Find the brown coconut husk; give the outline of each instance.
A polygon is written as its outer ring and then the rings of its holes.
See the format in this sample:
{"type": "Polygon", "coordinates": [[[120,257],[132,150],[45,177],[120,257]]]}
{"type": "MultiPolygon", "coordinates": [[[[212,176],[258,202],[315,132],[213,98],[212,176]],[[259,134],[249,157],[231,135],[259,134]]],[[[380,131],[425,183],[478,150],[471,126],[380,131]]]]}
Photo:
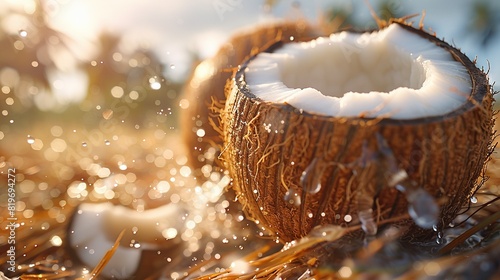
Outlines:
{"type": "MultiPolygon", "coordinates": [[[[306,41],[321,35],[321,31],[305,21],[287,22],[277,22],[255,27],[238,33],[227,41],[214,56],[204,61],[197,67],[186,85],[184,96],[189,102],[189,107],[181,113],[182,137],[189,152],[189,164],[196,169],[213,162],[207,162],[206,152],[218,155],[218,151],[222,145],[221,133],[219,129],[219,119],[217,111],[222,106],[218,103],[225,101],[224,87],[227,81],[231,77],[233,72],[245,59],[279,41],[306,41]],[[196,133],[198,129],[204,129],[204,137],[199,137],[196,133]]],[[[213,155],[207,157],[213,158],[213,155]]]]}
{"type": "MultiPolygon", "coordinates": [[[[364,145],[376,150],[375,139],[377,135],[386,140],[400,168],[406,170],[410,178],[434,197],[441,205],[439,227],[449,224],[479,186],[477,182],[489,153],[492,139],[492,91],[485,73],[479,69],[459,50],[421,29],[414,28],[400,20],[394,20],[389,23],[397,24],[418,36],[425,38],[448,52],[469,70],[472,82],[472,91],[468,93],[469,99],[461,108],[442,116],[405,120],[357,117],[353,118],[321,116],[301,111],[289,105],[265,102],[255,97],[245,85],[245,63],[227,85],[228,98],[222,120],[225,143],[223,155],[231,174],[236,192],[247,213],[260,227],[268,229],[282,241],[290,241],[306,236],[315,226],[327,224],[348,225],[342,218],[346,215],[357,216],[356,195],[363,191],[374,200],[373,209],[377,222],[407,213],[408,206],[405,197],[394,188],[383,188],[378,191],[374,185],[383,169],[382,162],[371,171],[362,168],[363,176],[355,176],[351,165],[361,159],[364,145]],[[300,182],[303,171],[309,171],[317,159],[326,163],[323,172],[314,173],[319,168],[312,168],[313,176],[319,176],[322,187],[316,195],[306,192],[300,182]],[[300,205],[291,206],[284,198],[290,189],[297,190],[301,201],[300,205]],[[267,131],[266,127],[272,127],[272,132],[267,131]]],[[[412,236],[416,237],[420,234],[413,230],[412,236]]]]}

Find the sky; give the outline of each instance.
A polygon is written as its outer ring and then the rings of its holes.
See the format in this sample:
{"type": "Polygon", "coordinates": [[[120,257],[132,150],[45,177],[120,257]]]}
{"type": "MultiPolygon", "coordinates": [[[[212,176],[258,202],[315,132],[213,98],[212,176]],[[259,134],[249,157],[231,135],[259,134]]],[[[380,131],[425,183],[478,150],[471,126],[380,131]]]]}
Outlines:
{"type": "MultiPolygon", "coordinates": [[[[372,18],[367,3],[375,7],[380,0],[255,0],[191,0],[187,1],[169,0],[43,0],[51,26],[70,36],[75,44],[77,53],[81,59],[89,59],[96,53],[95,42],[103,31],[122,36],[122,51],[133,50],[138,46],[151,48],[165,66],[167,79],[183,81],[192,69],[193,53],[202,58],[212,56],[223,42],[239,30],[277,19],[306,19],[312,23],[318,23],[320,16],[330,7],[338,7],[348,11],[354,11],[353,16],[358,22],[370,22],[372,18]],[[273,1],[274,5],[271,10],[264,3],[273,1]]],[[[495,28],[500,31],[500,0],[388,0],[393,9],[400,14],[421,14],[425,11],[425,27],[434,30],[437,36],[460,49],[473,60],[477,58],[477,65],[489,71],[490,83],[500,82],[500,56],[497,51],[500,47],[500,34],[495,34],[486,47],[480,46],[481,36],[470,31],[472,5],[476,2],[487,2],[497,17],[495,28]]],[[[18,6],[27,11],[34,10],[36,0],[0,0],[0,14],[7,11],[6,6],[18,6]]],[[[60,64],[71,64],[68,56],[58,54],[60,64]]],[[[75,81],[80,74],[66,75],[75,81]]],[[[16,25],[2,22],[3,26],[11,26],[19,29],[16,25]]],[[[84,95],[83,89],[81,95],[71,94],[77,99],[84,95]]],[[[418,22],[421,17],[416,17],[413,21],[418,22]]]]}
{"type": "MultiPolygon", "coordinates": [[[[132,47],[138,44],[146,44],[153,49],[164,63],[174,65],[175,73],[169,73],[178,78],[184,76],[191,65],[189,64],[190,52],[198,53],[202,58],[212,55],[225,40],[239,29],[269,20],[280,18],[290,19],[304,17],[313,22],[317,22],[319,16],[326,8],[334,6],[350,9],[356,8],[355,18],[362,19],[370,18],[369,10],[364,1],[318,0],[301,1],[281,0],[270,11],[265,9],[264,1],[220,0],[194,0],[188,1],[156,0],[49,0],[52,12],[51,17],[54,26],[70,34],[77,34],[80,40],[92,40],[100,31],[105,30],[109,32],[123,34],[126,45],[132,47]]],[[[476,57],[480,66],[491,67],[490,72],[493,81],[500,79],[500,57],[495,50],[500,48],[500,35],[495,36],[492,43],[486,48],[481,48],[478,43],[479,37],[468,32],[467,28],[470,18],[471,0],[444,0],[440,1],[424,0],[397,0],[390,2],[397,11],[401,11],[405,14],[410,14],[426,12],[425,25],[435,31],[438,37],[443,38],[460,48],[472,59],[476,57]]],[[[494,9],[500,11],[500,1],[490,1],[494,9]]],[[[371,0],[372,5],[376,6],[377,0],[371,0]]]]}

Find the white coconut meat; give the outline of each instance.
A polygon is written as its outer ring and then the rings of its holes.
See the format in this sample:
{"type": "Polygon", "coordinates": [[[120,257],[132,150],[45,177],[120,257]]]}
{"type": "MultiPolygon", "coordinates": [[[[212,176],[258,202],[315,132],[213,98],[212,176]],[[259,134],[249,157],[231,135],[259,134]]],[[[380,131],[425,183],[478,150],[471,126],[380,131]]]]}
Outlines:
{"type": "Polygon", "coordinates": [[[91,267],[95,267],[101,260],[108,250],[112,248],[116,239],[122,230],[134,230],[134,244],[126,244],[131,240],[123,240],[102,272],[104,276],[122,279],[131,277],[137,270],[144,250],[158,250],[164,248],[175,247],[179,240],[174,241],[170,239],[179,239],[177,233],[182,230],[182,223],[181,218],[184,213],[177,205],[169,204],[153,209],[140,212],[118,205],[107,202],[98,204],[92,203],[84,203],[79,206],[72,220],[69,230],[69,244],[81,261],[91,267]],[[164,240],[162,246],[157,245],[160,240],[164,240]],[[171,229],[175,229],[175,235],[171,234],[171,229]]]}
{"type": "Polygon", "coordinates": [[[460,63],[454,60],[450,53],[427,39],[405,29],[397,24],[393,24],[379,31],[370,33],[359,33],[343,32],[301,43],[288,43],[270,53],[262,52],[250,61],[245,70],[245,80],[252,94],[265,101],[280,103],[286,103],[310,113],[341,117],[382,117],[396,119],[411,119],[443,115],[455,110],[465,103],[471,91],[471,77],[466,68],[460,63]]]}

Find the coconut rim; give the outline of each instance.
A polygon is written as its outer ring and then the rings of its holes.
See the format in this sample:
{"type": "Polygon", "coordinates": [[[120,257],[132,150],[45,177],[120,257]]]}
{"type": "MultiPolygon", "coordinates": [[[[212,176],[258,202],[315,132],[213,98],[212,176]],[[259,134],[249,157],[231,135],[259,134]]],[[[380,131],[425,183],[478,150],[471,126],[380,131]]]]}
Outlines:
{"type": "MultiPolygon", "coordinates": [[[[256,58],[259,53],[266,52],[272,52],[287,42],[282,41],[276,42],[266,49],[258,53],[253,55],[239,66],[233,77],[229,82],[234,82],[240,92],[250,99],[253,103],[260,103],[292,113],[297,113],[304,116],[329,121],[340,121],[353,123],[372,122],[376,122],[382,125],[414,125],[428,123],[439,122],[462,115],[466,112],[483,105],[483,100],[487,97],[490,92],[490,86],[487,78],[484,72],[477,67],[468,57],[459,50],[433,35],[425,31],[421,28],[417,29],[406,23],[397,21],[392,21],[388,24],[379,29],[357,30],[347,30],[354,33],[371,33],[385,28],[392,24],[397,24],[404,29],[430,41],[438,47],[446,50],[454,59],[465,67],[469,74],[471,79],[471,91],[468,96],[466,101],[458,108],[442,115],[432,116],[428,116],[406,119],[393,119],[389,117],[358,117],[336,116],[327,115],[312,113],[298,108],[286,103],[277,103],[263,100],[251,92],[245,79],[245,71],[252,60],[256,58]]],[[[340,30],[337,33],[341,32],[346,30],[340,30]]]]}

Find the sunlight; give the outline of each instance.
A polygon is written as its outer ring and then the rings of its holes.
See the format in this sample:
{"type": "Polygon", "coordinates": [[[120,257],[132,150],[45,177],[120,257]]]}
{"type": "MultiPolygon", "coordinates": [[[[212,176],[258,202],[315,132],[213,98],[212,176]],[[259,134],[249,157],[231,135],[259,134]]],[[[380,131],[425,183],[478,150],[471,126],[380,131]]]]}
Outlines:
{"type": "Polygon", "coordinates": [[[36,8],[36,2],[33,0],[10,0],[5,4],[10,8],[16,10],[23,11],[28,14],[32,14],[35,12],[36,8]]]}
{"type": "Polygon", "coordinates": [[[73,37],[82,37],[86,39],[95,38],[99,32],[99,21],[92,15],[96,12],[91,11],[90,7],[86,1],[70,1],[64,5],[60,5],[59,10],[51,19],[51,22],[59,29],[63,32],[73,37]]]}
{"type": "Polygon", "coordinates": [[[56,99],[60,104],[65,105],[72,103],[78,103],[82,101],[85,97],[87,93],[87,89],[88,79],[87,75],[82,71],[62,72],[64,71],[49,71],[49,77],[52,83],[51,88],[53,94],[56,99]]]}

